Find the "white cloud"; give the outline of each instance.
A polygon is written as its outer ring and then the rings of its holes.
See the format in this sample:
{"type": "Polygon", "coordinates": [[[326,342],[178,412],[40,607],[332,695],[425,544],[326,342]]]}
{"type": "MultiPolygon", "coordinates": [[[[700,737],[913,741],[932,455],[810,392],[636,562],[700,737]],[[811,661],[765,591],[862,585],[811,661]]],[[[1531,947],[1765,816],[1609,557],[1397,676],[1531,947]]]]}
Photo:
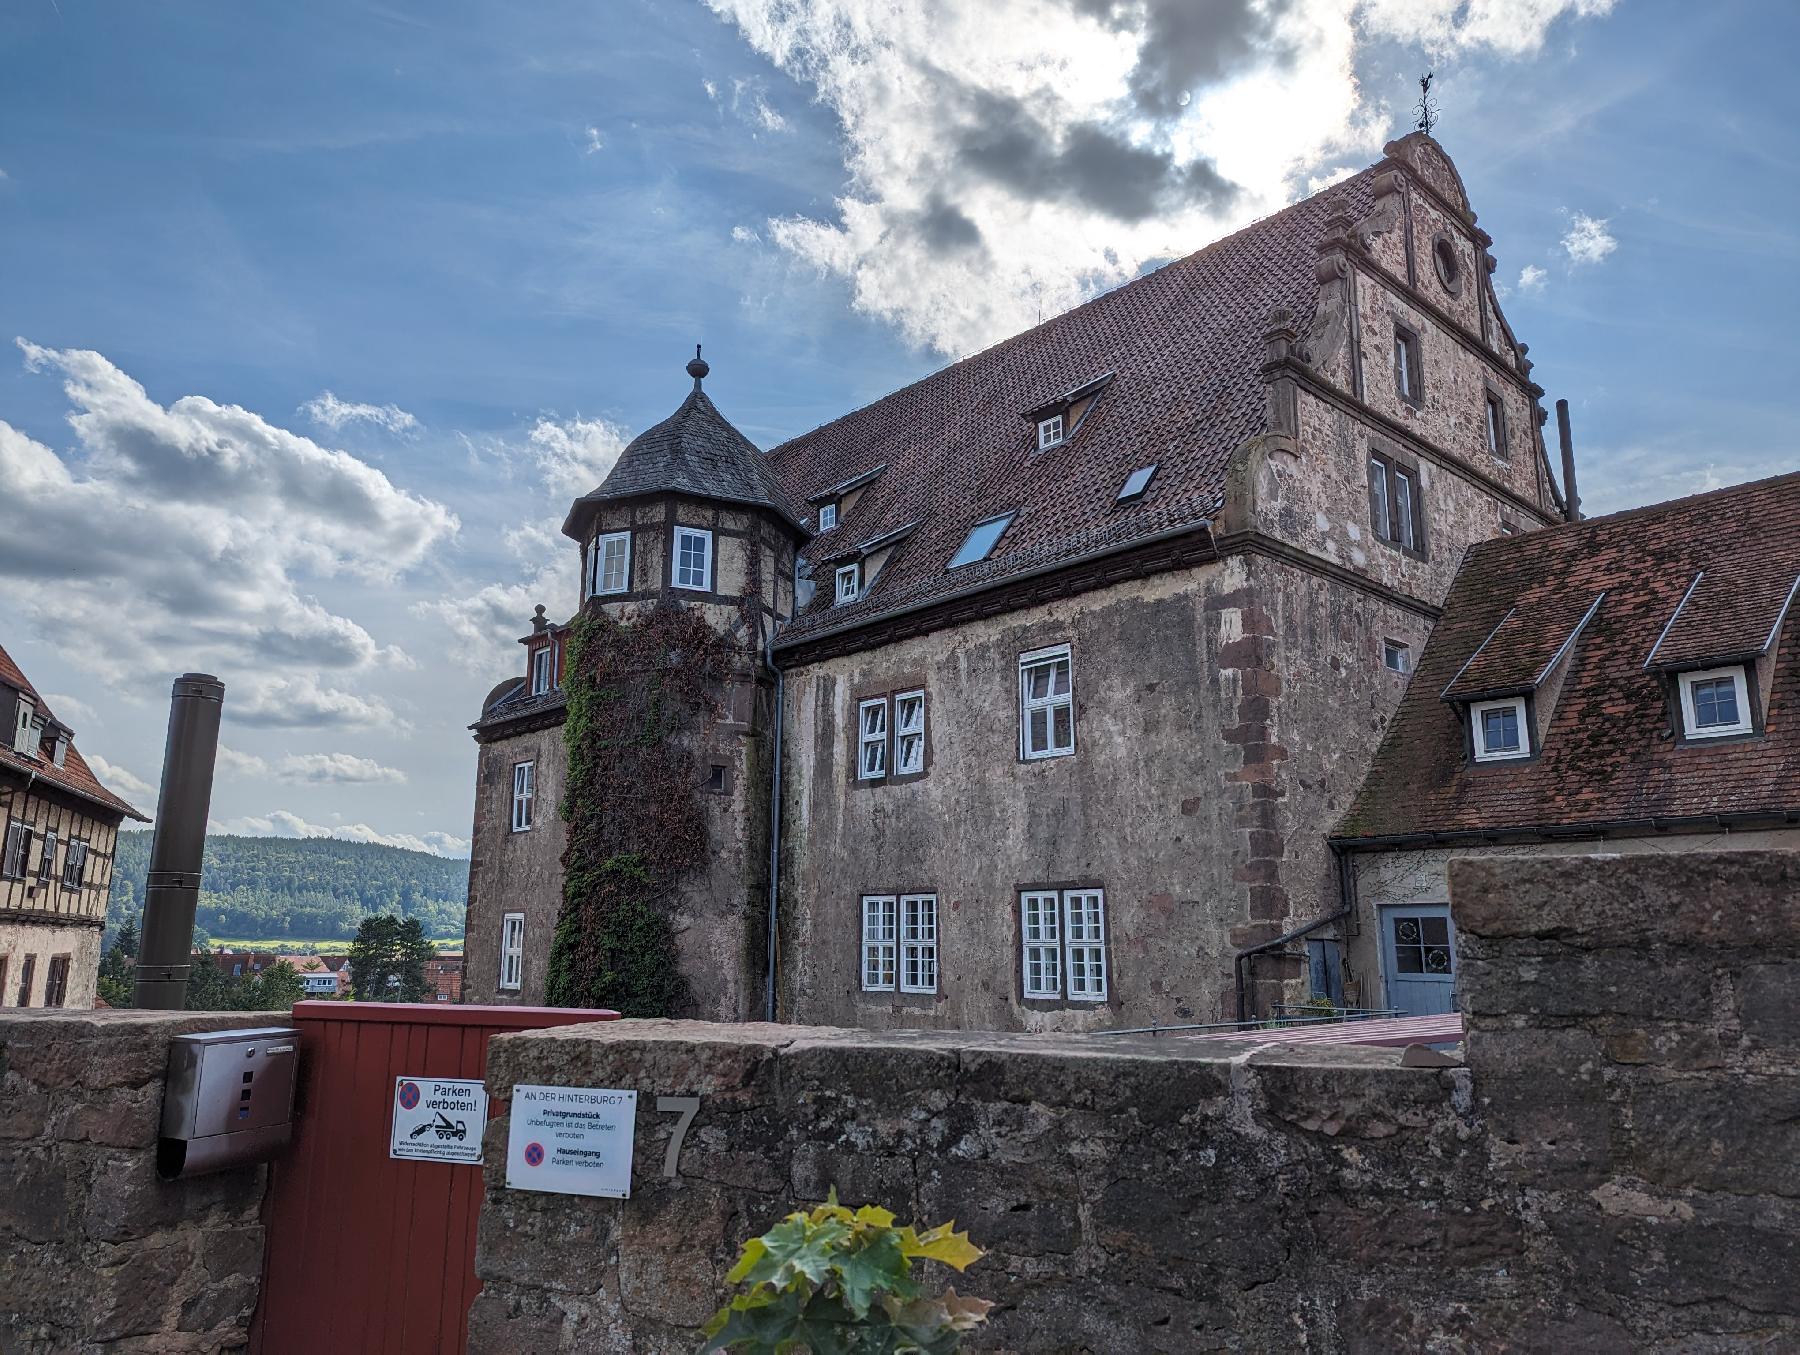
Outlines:
{"type": "Polygon", "coordinates": [[[299,815],[277,808],[266,815],[250,815],[208,823],[208,833],[293,838],[326,838],[375,843],[451,858],[466,858],[469,853],[469,840],[446,832],[434,831],[419,835],[403,833],[384,833],[366,824],[322,825],[309,822],[299,815]]]}
{"type": "Polygon", "coordinates": [[[369,759],[342,752],[286,755],[277,766],[276,774],[279,779],[299,784],[396,784],[406,782],[404,772],[369,759]]]}
{"type": "Polygon", "coordinates": [[[730,235],[733,241],[740,243],[758,243],[761,237],[754,231],[742,225],[733,225],[730,235]]]}
{"type": "Polygon", "coordinates": [[[890,0],[707,0],[765,59],[812,89],[841,122],[850,186],[828,218],[796,216],[768,222],[767,234],[793,256],[847,282],[856,308],[889,320],[910,340],[949,353],[969,352],[1134,276],[1153,260],[1181,256],[1290,200],[1335,166],[1372,161],[1392,128],[1390,110],[1365,96],[1354,73],[1359,44],[1369,35],[1529,54],[1561,15],[1604,13],[1610,0],[1430,0],[1420,5],[1332,0],[1224,0],[1202,5],[1189,0],[990,0],[980,5],[893,5],[890,0]]]}
{"type": "Polygon", "coordinates": [[[584,147],[585,153],[591,155],[603,149],[605,144],[602,136],[596,127],[589,125],[584,128],[584,147]]]}
{"type": "Polygon", "coordinates": [[[1561,17],[1593,18],[1609,14],[1618,0],[1361,0],[1359,17],[1371,35],[1418,42],[1434,54],[1450,55],[1485,48],[1503,56],[1524,57],[1539,51],[1552,25],[1561,17]]]}
{"type": "Polygon", "coordinates": [[[28,369],[61,373],[77,447],[61,454],[0,420],[0,589],[44,634],[54,634],[73,660],[119,691],[133,691],[150,675],[200,669],[227,677],[227,711],[268,712],[268,694],[290,687],[317,724],[334,708],[360,724],[392,718],[384,706],[322,682],[319,674],[411,665],[403,650],[380,642],[359,621],[326,607],[313,590],[338,578],[382,587],[394,584],[458,529],[457,519],[442,505],[399,488],[378,470],[342,451],[327,449],[241,408],[190,395],[163,407],[102,355],[89,351],[48,349],[19,339],[28,369]]]}
{"type": "Polygon", "coordinates": [[[455,663],[472,672],[496,676],[523,667],[517,640],[529,627],[535,606],[543,604],[554,619],[563,620],[573,611],[579,596],[579,548],[557,529],[573,498],[595,489],[612,468],[630,437],[624,429],[603,419],[576,418],[564,421],[540,416],[521,447],[507,450],[508,456],[529,466],[534,480],[536,506],[532,516],[504,530],[501,537],[520,569],[514,582],[491,582],[463,595],[413,605],[414,614],[434,620],[445,628],[450,642],[445,649],[455,663]]]}
{"type": "Polygon", "coordinates": [[[1518,287],[1521,292],[1529,294],[1543,292],[1548,275],[1547,270],[1527,263],[1521,270],[1518,280],[1518,287]]]}
{"type": "Polygon", "coordinates": [[[312,422],[336,432],[349,423],[368,422],[384,428],[391,433],[401,434],[416,431],[419,425],[414,415],[391,404],[382,406],[343,401],[330,390],[325,390],[318,396],[300,406],[299,412],[306,414],[312,422]]]}
{"type": "Polygon", "coordinates": [[[1598,219],[1579,213],[1574,213],[1569,230],[1561,238],[1561,245],[1574,265],[1599,264],[1617,249],[1617,241],[1609,231],[1607,219],[1598,219]]]}
{"type": "Polygon", "coordinates": [[[69,695],[58,693],[43,693],[44,697],[50,708],[58,717],[66,722],[73,721],[89,724],[101,722],[101,717],[95,709],[84,701],[69,695]]]}
{"type": "Polygon", "coordinates": [[[227,688],[224,709],[224,721],[265,728],[329,728],[350,729],[382,726],[397,729],[409,728],[383,700],[322,685],[316,676],[304,675],[291,678],[266,677],[253,680],[242,693],[227,688]]]}
{"type": "Polygon", "coordinates": [[[267,762],[259,756],[242,752],[221,743],[216,750],[215,769],[234,776],[265,776],[270,772],[267,762]]]}
{"type": "Polygon", "coordinates": [[[158,793],[157,789],[141,778],[125,768],[112,763],[99,754],[82,751],[82,755],[96,775],[107,788],[122,796],[142,811],[151,812],[154,808],[158,793]]]}

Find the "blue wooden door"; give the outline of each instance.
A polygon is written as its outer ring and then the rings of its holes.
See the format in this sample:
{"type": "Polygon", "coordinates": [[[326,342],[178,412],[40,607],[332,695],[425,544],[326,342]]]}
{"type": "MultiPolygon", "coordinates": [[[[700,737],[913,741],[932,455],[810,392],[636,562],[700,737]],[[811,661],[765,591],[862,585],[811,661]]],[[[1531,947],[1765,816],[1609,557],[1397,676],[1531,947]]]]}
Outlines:
{"type": "Polygon", "coordinates": [[[1386,1005],[1406,1015],[1434,1015],[1454,1011],[1455,939],[1447,903],[1389,907],[1381,909],[1381,939],[1386,1005]]]}

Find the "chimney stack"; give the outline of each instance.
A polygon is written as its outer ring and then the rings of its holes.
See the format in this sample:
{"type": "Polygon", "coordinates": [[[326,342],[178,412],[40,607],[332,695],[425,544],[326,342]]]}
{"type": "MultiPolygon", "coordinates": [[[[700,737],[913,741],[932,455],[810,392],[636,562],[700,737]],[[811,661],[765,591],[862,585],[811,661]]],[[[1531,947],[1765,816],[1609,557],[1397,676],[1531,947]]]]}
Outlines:
{"type": "Polygon", "coordinates": [[[1570,425],[1569,405],[1567,399],[1558,399],[1555,406],[1557,416],[1561,454],[1566,520],[1572,523],[1581,520],[1579,495],[1577,490],[1575,466],[1570,425]]]}
{"type": "Polygon", "coordinates": [[[204,845],[222,709],[223,684],[212,675],[188,673],[175,680],[146,891],[141,940],[135,979],[134,1006],[144,1009],[179,1010],[185,1005],[204,845]]]}

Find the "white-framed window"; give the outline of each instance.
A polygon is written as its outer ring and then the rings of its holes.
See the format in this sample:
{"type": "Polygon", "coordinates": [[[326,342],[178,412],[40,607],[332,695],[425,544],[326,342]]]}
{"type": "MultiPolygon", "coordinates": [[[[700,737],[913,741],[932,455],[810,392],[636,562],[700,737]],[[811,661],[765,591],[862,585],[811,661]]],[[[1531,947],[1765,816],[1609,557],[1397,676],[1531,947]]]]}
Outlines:
{"type": "Polygon", "coordinates": [[[1027,891],[1020,894],[1023,992],[1026,998],[1059,998],[1062,991],[1060,896],[1054,891],[1027,891]]]}
{"type": "Polygon", "coordinates": [[[1485,426],[1487,449],[1494,458],[1504,461],[1508,456],[1506,426],[1504,408],[1500,396],[1490,390],[1485,396],[1485,426]]]}
{"type": "Polygon", "coordinates": [[[4,853],[0,860],[0,875],[9,878],[22,878],[26,871],[31,833],[30,826],[16,820],[8,825],[4,847],[4,853]]]}
{"type": "Polygon", "coordinates": [[[61,883],[65,889],[77,889],[81,888],[89,846],[85,841],[72,840],[66,850],[61,883]]]}
{"type": "Polygon", "coordinates": [[[631,535],[629,531],[600,534],[595,539],[591,561],[591,577],[589,590],[591,594],[614,594],[628,591],[630,584],[630,561],[631,535]]]}
{"type": "Polygon", "coordinates": [[[1410,552],[1422,552],[1423,516],[1417,472],[1394,462],[1387,456],[1371,452],[1368,464],[1371,528],[1377,538],[1410,552]]]}
{"type": "Polygon", "coordinates": [[[1020,896],[1021,979],[1023,997],[1035,999],[1066,998],[1071,1001],[1105,1002],[1108,994],[1104,890],[1097,888],[1075,888],[1064,890],[1022,890],[1020,896]]]}
{"type": "Polygon", "coordinates": [[[860,562],[837,567],[835,574],[835,597],[837,605],[856,601],[860,593],[860,579],[861,575],[860,562]]]}
{"type": "Polygon", "coordinates": [[[1027,761],[1073,754],[1074,750],[1072,687],[1072,655],[1069,645],[1065,644],[1020,655],[1021,755],[1027,761]]]}
{"type": "Polygon", "coordinates": [[[38,873],[39,881],[49,881],[55,873],[55,856],[58,843],[58,836],[54,830],[48,830],[43,835],[38,873]]]}
{"type": "Polygon", "coordinates": [[[529,831],[533,826],[535,794],[535,764],[533,760],[513,764],[511,830],[515,832],[529,831]]]}
{"type": "Polygon", "coordinates": [[[1531,752],[1526,700],[1522,697],[1511,697],[1497,700],[1473,703],[1470,708],[1473,734],[1474,757],[1478,761],[1493,761],[1528,757],[1531,752]]]}
{"type": "Polygon", "coordinates": [[[888,700],[884,697],[862,701],[859,705],[858,722],[858,778],[866,781],[885,778],[887,770],[888,714],[888,700]]]}
{"type": "Polygon", "coordinates": [[[551,645],[543,645],[532,652],[530,689],[532,694],[542,694],[549,691],[553,684],[553,654],[551,645]]]}
{"type": "Polygon", "coordinates": [[[713,535],[707,530],[677,526],[674,530],[674,554],[672,580],[674,587],[705,592],[712,592],[712,565],[713,535]]]}
{"type": "Polygon", "coordinates": [[[936,993],[938,978],[937,921],[937,896],[931,894],[901,895],[900,904],[901,923],[899,991],[914,993],[936,993]]]}
{"type": "Polygon", "coordinates": [[[508,913],[503,916],[501,932],[498,986],[504,990],[518,990],[522,987],[523,943],[526,916],[522,913],[508,913]]]}
{"type": "Polygon", "coordinates": [[[1383,638],[1383,660],[1384,666],[1395,673],[1406,674],[1410,672],[1412,667],[1412,660],[1410,648],[1406,643],[1390,638],[1383,638]]]}
{"type": "Polygon", "coordinates": [[[1678,678],[1685,736],[1689,738],[1709,738],[1748,733],[1753,731],[1745,670],[1741,665],[1724,668],[1681,673],[1678,678]]]}
{"type": "Polygon", "coordinates": [[[1039,450],[1046,450],[1061,444],[1066,438],[1064,415],[1058,414],[1042,420],[1037,424],[1038,446],[1039,450]]]}
{"type": "Polygon", "coordinates": [[[865,991],[893,990],[897,975],[897,898],[892,895],[864,895],[861,900],[862,918],[862,986],[865,991]]]}
{"type": "Polygon", "coordinates": [[[824,532],[837,526],[839,509],[837,503],[833,501],[821,505],[819,512],[819,531],[824,532]]]}
{"type": "Polygon", "coordinates": [[[1068,996],[1073,1000],[1104,1001],[1107,995],[1104,893],[1100,889],[1066,891],[1063,896],[1064,910],[1064,947],[1068,996]]]}
{"type": "Polygon", "coordinates": [[[895,744],[895,771],[897,775],[912,775],[924,771],[925,729],[925,693],[921,690],[896,694],[894,698],[895,744]]]}

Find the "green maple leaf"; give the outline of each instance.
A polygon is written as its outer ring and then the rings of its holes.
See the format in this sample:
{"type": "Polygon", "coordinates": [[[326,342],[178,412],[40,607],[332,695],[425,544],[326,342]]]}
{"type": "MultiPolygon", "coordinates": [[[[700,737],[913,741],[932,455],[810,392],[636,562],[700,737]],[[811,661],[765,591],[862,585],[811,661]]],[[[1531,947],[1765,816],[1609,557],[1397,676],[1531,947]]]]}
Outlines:
{"type": "Polygon", "coordinates": [[[854,1251],[841,1254],[832,1262],[845,1303],[854,1317],[860,1319],[867,1316],[877,1293],[889,1292],[905,1298],[918,1291],[909,1276],[909,1264],[901,1249],[899,1238],[891,1232],[873,1234],[864,1246],[854,1251]]]}
{"type": "Polygon", "coordinates": [[[804,1215],[793,1215],[757,1240],[762,1246],[763,1252],[752,1260],[747,1246],[745,1257],[729,1277],[735,1282],[768,1283],[785,1286],[798,1276],[803,1276],[814,1286],[822,1284],[828,1276],[832,1262],[832,1249],[848,1235],[848,1226],[834,1219],[814,1227],[804,1215]]]}

